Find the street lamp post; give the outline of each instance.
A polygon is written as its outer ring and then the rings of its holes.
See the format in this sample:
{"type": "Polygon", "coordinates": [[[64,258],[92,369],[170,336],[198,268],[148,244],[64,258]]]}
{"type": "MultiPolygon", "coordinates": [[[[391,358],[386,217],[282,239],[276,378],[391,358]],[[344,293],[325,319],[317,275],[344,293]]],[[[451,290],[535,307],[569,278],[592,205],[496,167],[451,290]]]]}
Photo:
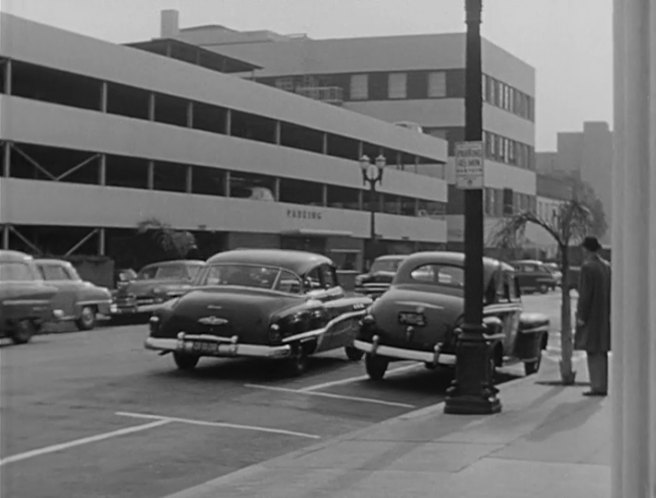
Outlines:
{"type": "MultiPolygon", "coordinates": [[[[496,395],[498,391],[493,385],[494,367],[494,357],[490,345],[484,336],[486,328],[483,322],[483,203],[482,188],[465,189],[465,307],[464,322],[458,335],[456,350],[456,377],[448,391],[444,409],[445,413],[470,414],[486,414],[499,412],[502,407],[496,395]]],[[[466,49],[465,139],[468,142],[480,142],[482,138],[482,87],[480,26],[481,20],[482,0],[466,0],[466,22],[467,26],[466,49]]]]}
{"type": "Polygon", "coordinates": [[[369,185],[370,228],[370,234],[369,253],[364,258],[369,261],[373,260],[376,244],[375,219],[375,209],[377,197],[376,194],[376,184],[382,183],[383,172],[386,165],[386,158],[381,154],[375,160],[373,164],[370,162],[370,158],[366,155],[362,156],[359,161],[364,183],[369,185]]]}

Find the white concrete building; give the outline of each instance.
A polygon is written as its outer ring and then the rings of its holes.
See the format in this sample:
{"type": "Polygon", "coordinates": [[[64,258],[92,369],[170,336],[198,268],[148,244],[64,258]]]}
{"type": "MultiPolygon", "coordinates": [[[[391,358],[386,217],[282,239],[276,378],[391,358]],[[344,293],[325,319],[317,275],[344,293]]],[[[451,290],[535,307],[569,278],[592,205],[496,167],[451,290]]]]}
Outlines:
{"type": "MultiPolygon", "coordinates": [[[[265,84],[327,102],[390,122],[415,123],[427,134],[446,139],[449,144],[449,155],[453,155],[454,143],[464,140],[465,110],[465,33],[460,33],[317,40],[302,36],[285,36],[267,31],[239,32],[223,26],[211,25],[179,29],[176,11],[164,11],[163,17],[166,30],[163,35],[255,63],[263,68],[247,72],[244,76],[265,84]]],[[[483,39],[482,58],[484,107],[483,112],[484,139],[486,144],[485,187],[486,228],[488,233],[499,219],[515,210],[535,207],[536,185],[534,154],[535,129],[534,118],[535,73],[531,66],[489,41],[483,39]]],[[[464,240],[464,206],[462,193],[455,189],[452,171],[446,175],[449,182],[448,228],[450,247],[460,249],[464,240]]]]}
{"type": "Polygon", "coordinates": [[[376,235],[389,252],[444,247],[448,236],[445,215],[448,186],[442,175],[447,158],[447,143],[361,114],[248,81],[225,72],[246,71],[257,66],[174,40],[121,46],[3,14],[0,19],[0,139],[2,146],[2,175],[0,179],[1,247],[57,254],[106,254],[121,259],[120,246],[142,220],[154,217],[174,228],[192,231],[207,250],[215,251],[246,246],[305,248],[332,255],[341,265],[360,267],[365,241],[369,239],[369,201],[357,159],[364,153],[373,158],[382,153],[387,161],[376,214],[376,235]]]}

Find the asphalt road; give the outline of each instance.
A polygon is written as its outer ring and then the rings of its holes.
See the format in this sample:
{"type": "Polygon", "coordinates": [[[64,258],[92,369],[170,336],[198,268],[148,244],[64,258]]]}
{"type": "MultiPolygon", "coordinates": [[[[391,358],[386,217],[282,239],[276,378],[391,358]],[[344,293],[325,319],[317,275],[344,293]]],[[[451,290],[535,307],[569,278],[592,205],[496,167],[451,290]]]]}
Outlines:
{"type": "MultiPolygon", "coordinates": [[[[300,378],[286,378],[277,364],[251,360],[202,359],[194,373],[177,372],[170,357],[161,357],[143,348],[147,325],[104,326],[90,332],[63,333],[38,336],[29,345],[0,347],[1,387],[0,495],[4,498],[79,497],[161,497],[313,443],[441,401],[451,378],[443,372],[426,370],[421,364],[402,362],[392,364],[384,383],[367,381],[362,362],[349,362],[341,350],[314,357],[308,372],[300,378]]],[[[554,293],[543,296],[528,296],[524,299],[526,310],[547,312],[556,323],[560,298],[554,293]]],[[[521,365],[505,367],[498,376],[501,381],[523,376],[521,365]]],[[[547,360],[557,357],[557,336],[553,335],[547,360]]]]}

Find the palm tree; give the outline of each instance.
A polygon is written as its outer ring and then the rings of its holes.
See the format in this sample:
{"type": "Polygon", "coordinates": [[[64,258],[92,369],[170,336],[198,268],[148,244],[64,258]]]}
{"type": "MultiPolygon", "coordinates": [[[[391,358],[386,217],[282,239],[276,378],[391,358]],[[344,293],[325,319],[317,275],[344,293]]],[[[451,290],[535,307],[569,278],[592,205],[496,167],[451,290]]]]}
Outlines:
{"type": "Polygon", "coordinates": [[[567,385],[573,384],[575,379],[575,373],[572,368],[572,357],[573,349],[571,315],[571,306],[569,282],[569,254],[568,249],[571,244],[579,243],[596,225],[592,211],[582,202],[575,198],[561,204],[558,210],[551,219],[545,219],[530,211],[523,211],[503,220],[492,235],[491,244],[502,249],[517,248],[519,239],[523,238],[525,229],[528,224],[533,224],[541,227],[549,233],[557,244],[562,275],[561,291],[562,295],[561,306],[561,354],[560,369],[562,384],[567,385]]]}
{"type": "Polygon", "coordinates": [[[169,256],[173,258],[184,258],[192,249],[196,247],[196,243],[194,235],[188,231],[174,229],[168,224],[163,222],[156,218],[148,218],[138,223],[136,231],[140,234],[150,234],[157,245],[169,256]]]}

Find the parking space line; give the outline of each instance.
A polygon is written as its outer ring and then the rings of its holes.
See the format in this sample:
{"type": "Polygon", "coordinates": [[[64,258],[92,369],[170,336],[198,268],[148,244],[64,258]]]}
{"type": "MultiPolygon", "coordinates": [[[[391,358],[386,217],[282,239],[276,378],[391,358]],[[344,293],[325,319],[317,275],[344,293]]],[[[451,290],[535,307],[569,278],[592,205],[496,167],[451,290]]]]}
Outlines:
{"type": "Polygon", "coordinates": [[[369,398],[341,395],[337,394],[303,390],[299,390],[279,387],[253,384],[246,384],[244,386],[259,389],[292,393],[296,394],[309,395],[330,398],[347,400],[351,401],[364,402],[406,408],[415,408],[415,405],[403,403],[387,401],[369,398]]]}
{"type": "MultiPolygon", "coordinates": [[[[322,383],[301,388],[298,390],[305,392],[318,390],[323,388],[335,386],[363,380],[368,380],[370,376],[366,375],[359,376],[322,383]]],[[[412,369],[417,368],[420,364],[416,363],[412,363],[414,364],[404,366],[389,370],[386,372],[385,377],[388,377],[393,374],[412,369]]]]}
{"type": "Polygon", "coordinates": [[[125,428],[106,433],[98,434],[94,436],[87,437],[34,450],[10,456],[0,460],[0,466],[6,464],[23,460],[38,456],[63,450],[111,438],[146,430],[170,423],[169,419],[159,419],[159,420],[145,424],[125,428]]]}
{"type": "Polygon", "coordinates": [[[175,422],[193,425],[212,427],[219,427],[262,432],[300,437],[312,439],[320,439],[320,436],[311,434],[281,429],[270,428],[258,426],[252,426],[239,424],[235,424],[223,422],[214,422],[191,419],[145,414],[129,412],[116,412],[116,415],[136,418],[149,419],[155,419],[168,422],[175,422]]]}

